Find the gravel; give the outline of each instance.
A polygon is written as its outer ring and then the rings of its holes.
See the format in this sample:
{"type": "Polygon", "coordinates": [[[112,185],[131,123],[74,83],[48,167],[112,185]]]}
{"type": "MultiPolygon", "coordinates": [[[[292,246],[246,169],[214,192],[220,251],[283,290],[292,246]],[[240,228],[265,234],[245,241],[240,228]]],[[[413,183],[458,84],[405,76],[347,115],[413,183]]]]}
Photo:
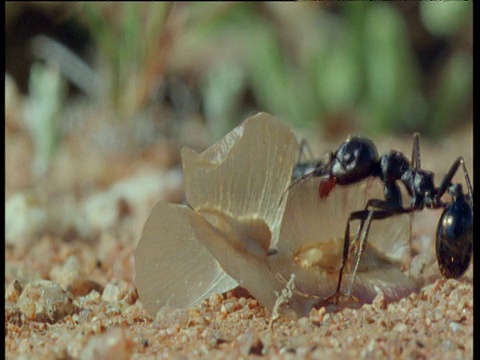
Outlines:
{"type": "MultiPolygon", "coordinates": [[[[137,195],[118,197],[117,187],[110,187],[115,196],[103,198],[102,208],[113,212],[108,224],[99,224],[95,230],[88,224],[69,222],[77,219],[76,210],[86,208],[82,204],[85,199],[92,199],[84,180],[69,171],[58,172],[67,178],[47,181],[39,202],[30,196],[19,197],[17,208],[36,219],[37,209],[51,215],[31,222],[34,228],[14,227],[16,239],[5,243],[5,349],[7,359],[51,359],[55,358],[90,359],[182,359],[191,358],[230,359],[262,357],[269,359],[355,359],[363,358],[388,359],[473,359],[473,264],[460,280],[441,280],[435,262],[431,235],[424,237],[427,229],[434,229],[439,216],[419,216],[420,224],[414,231],[415,238],[412,271],[424,274],[420,292],[389,304],[380,293],[373,302],[354,309],[331,306],[312,310],[308,316],[293,321],[280,316],[272,322],[272,314],[255,299],[239,289],[223,294],[213,294],[199,305],[188,309],[163,308],[156,314],[148,314],[143,307],[134,282],[133,253],[150,208],[160,199],[177,199],[181,178],[170,172],[170,193],[161,193],[155,188],[137,204],[137,195]],[[63,199],[71,199],[52,213],[49,208],[63,199]],[[52,214],[65,214],[65,222],[52,221],[52,214]],[[85,226],[85,234],[69,226],[85,226]]],[[[434,148],[422,143],[422,166],[445,172],[457,154],[463,154],[470,169],[472,165],[471,128],[434,148]]],[[[96,179],[125,179],[125,174],[139,174],[139,168],[156,162],[149,158],[140,165],[125,164],[111,159],[95,162],[89,174],[95,174],[96,179]]],[[[28,174],[20,168],[7,172],[6,194],[11,198],[19,191],[24,191],[28,174]]],[[[18,163],[26,169],[28,161],[17,161],[24,150],[11,136],[26,138],[20,132],[6,136],[10,164],[18,163]]],[[[84,158],[73,146],[62,155],[74,170],[84,158]],[[76,155],[67,159],[65,154],[76,155]]],[[[150,190],[153,177],[141,177],[150,190]]],[[[401,148],[410,149],[412,139],[406,139],[401,148]]],[[[12,218],[16,221],[22,215],[15,211],[12,218]]],[[[128,179],[122,186],[131,186],[128,179]]]]}

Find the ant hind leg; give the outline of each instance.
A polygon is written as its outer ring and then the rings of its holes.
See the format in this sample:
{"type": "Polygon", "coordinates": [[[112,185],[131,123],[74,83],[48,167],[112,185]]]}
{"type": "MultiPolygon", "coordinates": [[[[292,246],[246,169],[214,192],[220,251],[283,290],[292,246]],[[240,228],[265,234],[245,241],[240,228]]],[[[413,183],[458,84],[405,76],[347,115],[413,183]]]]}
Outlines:
{"type": "Polygon", "coordinates": [[[452,183],[453,178],[461,164],[464,175],[465,180],[467,187],[469,202],[473,210],[473,192],[470,177],[464,161],[463,157],[458,157],[451,166],[449,170],[443,179],[438,189],[438,199],[440,199],[452,183]]]}

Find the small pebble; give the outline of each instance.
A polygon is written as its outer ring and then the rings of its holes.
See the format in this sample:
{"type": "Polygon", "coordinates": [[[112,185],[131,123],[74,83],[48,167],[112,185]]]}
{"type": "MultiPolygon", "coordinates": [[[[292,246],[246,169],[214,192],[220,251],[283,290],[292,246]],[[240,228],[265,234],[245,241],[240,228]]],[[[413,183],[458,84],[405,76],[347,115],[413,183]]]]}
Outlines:
{"type": "Polygon", "coordinates": [[[67,315],[71,315],[76,311],[76,307],[70,294],[64,291],[57,283],[45,280],[37,280],[26,285],[18,301],[18,306],[28,320],[56,322],[67,315]]]}
{"type": "Polygon", "coordinates": [[[5,301],[9,301],[15,303],[18,301],[20,295],[23,290],[23,288],[19,282],[19,281],[15,279],[9,284],[5,290],[5,301]]]}
{"type": "Polygon", "coordinates": [[[258,334],[255,330],[248,329],[245,333],[238,338],[238,342],[240,347],[240,351],[245,355],[262,355],[262,350],[263,352],[264,345],[260,338],[258,334]]]}

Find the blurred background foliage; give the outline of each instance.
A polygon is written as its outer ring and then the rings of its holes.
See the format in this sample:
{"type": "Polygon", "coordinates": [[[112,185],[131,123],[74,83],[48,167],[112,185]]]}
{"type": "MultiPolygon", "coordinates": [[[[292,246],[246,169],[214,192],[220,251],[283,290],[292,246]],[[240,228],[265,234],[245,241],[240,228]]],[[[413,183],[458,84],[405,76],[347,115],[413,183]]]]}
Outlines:
{"type": "MultiPolygon", "coordinates": [[[[95,111],[89,116],[107,119],[107,123],[122,127],[127,141],[138,147],[146,146],[161,137],[181,142],[182,129],[189,127],[190,138],[206,136],[211,141],[221,137],[248,116],[259,111],[267,111],[298,128],[321,127],[326,134],[341,136],[351,133],[421,132],[422,136],[438,137],[467,122],[472,122],[472,91],[473,69],[472,57],[473,19],[472,2],[344,2],[272,3],[129,3],[6,2],[6,72],[12,76],[20,90],[25,94],[32,90],[32,76],[40,77],[39,64],[55,69],[67,80],[65,90],[69,96],[57,95],[64,104],[53,101],[55,107],[69,112],[68,104],[80,100],[95,111]]],[[[59,121],[51,121],[52,141],[58,141],[59,121]]],[[[36,94],[43,92],[36,84],[36,94]]]]}

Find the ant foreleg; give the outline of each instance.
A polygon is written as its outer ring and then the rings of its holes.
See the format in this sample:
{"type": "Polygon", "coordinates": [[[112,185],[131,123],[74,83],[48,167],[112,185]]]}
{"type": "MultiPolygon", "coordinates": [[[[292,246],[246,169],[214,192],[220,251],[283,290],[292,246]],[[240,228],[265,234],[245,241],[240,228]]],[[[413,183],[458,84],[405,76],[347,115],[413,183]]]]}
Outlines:
{"type": "Polygon", "coordinates": [[[383,200],[375,199],[370,199],[368,202],[365,210],[356,211],[351,213],[346,225],[342,258],[342,261],[340,266],[337,287],[334,295],[327,299],[329,301],[333,303],[338,303],[338,298],[342,295],[341,290],[340,291],[343,278],[343,273],[348,260],[348,256],[350,251],[350,222],[356,220],[360,220],[361,222],[352,243],[352,245],[356,243],[361,233],[362,233],[359,253],[353,276],[354,281],[355,276],[361,256],[366,245],[366,241],[370,225],[372,219],[383,219],[397,214],[398,213],[408,212],[408,209],[405,209],[396,207],[392,209],[391,205],[383,200]],[[378,205],[379,208],[385,207],[388,210],[381,210],[367,209],[370,207],[375,207],[378,205]]]}
{"type": "MultiPolygon", "coordinates": [[[[333,295],[325,300],[326,302],[330,302],[334,304],[338,304],[338,300],[341,295],[341,291],[340,290],[343,277],[343,273],[346,263],[348,259],[348,255],[350,246],[350,219],[349,219],[346,226],[343,251],[341,265],[340,264],[339,274],[336,291],[333,295]]],[[[359,233],[357,230],[357,235],[359,233]]]]}
{"type": "Polygon", "coordinates": [[[310,159],[313,159],[313,154],[310,146],[306,139],[302,139],[299,145],[299,151],[297,159],[297,163],[300,163],[302,160],[304,152],[307,152],[310,159]]]}
{"type": "Polygon", "coordinates": [[[360,261],[367,243],[368,234],[372,220],[376,220],[385,219],[394,215],[412,212],[415,209],[406,209],[400,206],[378,199],[370,199],[367,203],[365,210],[356,211],[351,213],[347,223],[345,234],[343,254],[342,261],[339,272],[339,277],[335,294],[329,299],[333,302],[336,302],[341,294],[341,285],[343,278],[343,273],[347,262],[350,249],[350,222],[354,220],[360,220],[360,224],[352,243],[353,246],[358,240],[360,232],[360,247],[358,251],[357,260],[352,275],[352,281],[346,295],[350,296],[360,261]]]}
{"type": "Polygon", "coordinates": [[[360,243],[360,247],[358,251],[356,264],[352,274],[352,280],[348,289],[346,293],[350,297],[352,289],[355,279],[356,275],[362,255],[366,246],[366,238],[367,238],[371,222],[374,211],[369,211],[366,221],[361,223],[358,230],[354,241],[358,241],[357,235],[358,235],[361,228],[363,228],[362,231],[361,239],[360,243]]]}
{"type": "MultiPolygon", "coordinates": [[[[352,274],[352,279],[349,287],[347,291],[346,295],[350,296],[361,259],[363,255],[364,251],[366,247],[368,234],[370,229],[371,221],[384,219],[399,214],[398,209],[394,211],[386,210],[366,210],[362,213],[362,217],[364,217],[366,211],[368,211],[368,214],[365,220],[362,220],[359,229],[362,228],[362,233],[360,239],[360,243],[358,252],[357,256],[357,260],[352,274]]],[[[407,209],[401,209],[400,213],[408,212],[407,209]]],[[[358,235],[358,231],[356,236],[354,241],[358,241],[357,235],[358,235]]]]}

